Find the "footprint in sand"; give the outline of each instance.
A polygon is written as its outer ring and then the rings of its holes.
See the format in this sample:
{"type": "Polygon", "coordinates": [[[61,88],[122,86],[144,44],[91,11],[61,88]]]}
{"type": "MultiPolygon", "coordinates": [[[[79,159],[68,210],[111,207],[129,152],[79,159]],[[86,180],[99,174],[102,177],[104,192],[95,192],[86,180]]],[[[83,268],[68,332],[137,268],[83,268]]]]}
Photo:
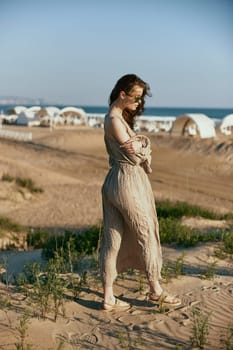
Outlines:
{"type": "Polygon", "coordinates": [[[226,289],[229,294],[233,295],[233,284],[231,284],[227,286],[226,289]]]}
{"type": "Polygon", "coordinates": [[[57,336],[57,339],[73,346],[84,344],[86,343],[94,345],[97,344],[98,340],[98,338],[95,334],[89,333],[85,333],[81,335],[80,334],[76,334],[60,335],[57,336]]]}
{"type": "Polygon", "coordinates": [[[220,291],[220,288],[217,286],[202,286],[201,290],[205,292],[207,291],[211,291],[218,292],[220,291]]]}
{"type": "Polygon", "coordinates": [[[83,334],[79,339],[82,341],[80,342],[86,342],[93,345],[97,344],[98,340],[97,336],[95,334],[91,334],[85,333],[87,334],[83,334]]]}
{"type": "Polygon", "coordinates": [[[180,312],[174,311],[174,312],[169,314],[170,317],[174,320],[180,324],[185,326],[189,324],[190,322],[190,318],[188,314],[189,313],[184,312],[180,312]]]}

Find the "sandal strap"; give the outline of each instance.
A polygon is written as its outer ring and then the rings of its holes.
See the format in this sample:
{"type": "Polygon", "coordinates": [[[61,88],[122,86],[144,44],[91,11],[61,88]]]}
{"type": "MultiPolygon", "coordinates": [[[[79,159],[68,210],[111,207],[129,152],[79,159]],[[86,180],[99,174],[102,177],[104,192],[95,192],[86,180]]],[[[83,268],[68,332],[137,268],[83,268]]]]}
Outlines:
{"type": "Polygon", "coordinates": [[[180,304],[181,302],[182,301],[178,298],[163,291],[159,296],[154,293],[150,293],[148,299],[151,301],[158,302],[162,302],[173,305],[174,304],[180,304]]]}

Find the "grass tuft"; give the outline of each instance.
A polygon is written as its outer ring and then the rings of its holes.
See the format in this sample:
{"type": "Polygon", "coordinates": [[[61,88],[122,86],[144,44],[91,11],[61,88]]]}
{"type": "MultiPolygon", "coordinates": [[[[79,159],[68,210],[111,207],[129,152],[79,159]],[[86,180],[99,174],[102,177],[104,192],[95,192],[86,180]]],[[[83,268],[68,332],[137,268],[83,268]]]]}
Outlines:
{"type": "Polygon", "coordinates": [[[42,188],[36,186],[32,179],[28,178],[24,178],[16,177],[15,181],[18,186],[28,189],[31,193],[41,193],[43,192],[42,188]]]}
{"type": "Polygon", "coordinates": [[[193,308],[192,311],[192,334],[190,338],[191,340],[192,346],[196,346],[200,349],[204,349],[206,346],[208,342],[209,329],[209,325],[210,313],[207,313],[197,308],[193,308]]]}
{"type": "Polygon", "coordinates": [[[35,185],[34,181],[32,179],[28,178],[14,177],[7,173],[4,173],[2,176],[1,180],[4,181],[11,182],[15,181],[16,184],[20,187],[28,189],[31,193],[42,193],[43,191],[43,189],[35,185]]]}
{"type": "Polygon", "coordinates": [[[14,180],[14,177],[13,177],[7,173],[4,173],[2,176],[2,181],[11,182],[15,181],[14,180]]]}
{"type": "Polygon", "coordinates": [[[12,220],[6,217],[4,217],[0,216],[0,230],[6,231],[21,232],[23,230],[23,226],[20,225],[16,223],[12,220]]]}
{"type": "Polygon", "coordinates": [[[177,202],[172,202],[168,200],[161,200],[156,202],[157,204],[157,213],[159,218],[174,218],[179,219],[183,217],[184,216],[190,216],[195,217],[200,216],[204,218],[211,219],[219,220],[228,219],[233,219],[233,213],[221,214],[216,213],[212,211],[207,210],[198,206],[189,204],[185,202],[175,201],[177,202]]]}

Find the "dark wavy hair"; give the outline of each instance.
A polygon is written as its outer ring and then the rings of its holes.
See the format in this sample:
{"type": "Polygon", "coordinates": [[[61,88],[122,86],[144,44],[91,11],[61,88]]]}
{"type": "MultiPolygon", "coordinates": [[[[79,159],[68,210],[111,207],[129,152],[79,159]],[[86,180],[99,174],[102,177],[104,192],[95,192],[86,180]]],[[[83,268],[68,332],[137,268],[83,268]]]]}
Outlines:
{"type": "Polygon", "coordinates": [[[122,76],[117,82],[112,91],[109,98],[109,106],[118,98],[121,91],[124,91],[125,93],[129,93],[134,86],[137,85],[143,88],[143,92],[142,96],[141,101],[137,108],[133,111],[126,109],[123,112],[123,116],[132,129],[134,128],[135,122],[135,118],[140,115],[144,112],[145,98],[146,95],[151,96],[150,90],[150,86],[135,74],[129,74],[122,76]]]}

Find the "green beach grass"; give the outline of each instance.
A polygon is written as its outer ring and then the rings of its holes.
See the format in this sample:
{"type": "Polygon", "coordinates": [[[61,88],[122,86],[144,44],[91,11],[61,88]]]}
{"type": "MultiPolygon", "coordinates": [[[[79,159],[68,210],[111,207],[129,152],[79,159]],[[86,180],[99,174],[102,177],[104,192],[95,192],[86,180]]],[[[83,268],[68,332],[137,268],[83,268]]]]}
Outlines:
{"type": "MultiPolygon", "coordinates": [[[[183,202],[171,202],[167,200],[165,201],[158,201],[156,204],[160,230],[160,238],[162,244],[169,244],[186,247],[193,246],[199,243],[210,242],[221,242],[224,251],[228,254],[233,254],[233,213],[224,214],[224,215],[212,212],[197,206],[190,205],[183,202]],[[228,220],[230,229],[212,229],[205,231],[192,228],[182,225],[181,220],[183,216],[190,217],[200,217],[215,220],[228,220]]],[[[18,232],[23,230],[27,236],[27,243],[30,248],[42,248],[44,258],[52,258],[55,250],[62,248],[66,253],[68,243],[72,242],[73,248],[78,254],[82,254],[91,255],[98,247],[99,238],[102,233],[102,224],[92,226],[82,230],[74,232],[67,230],[60,234],[56,235],[50,232],[41,228],[36,228],[32,230],[28,228],[24,228],[20,225],[9,219],[4,217],[0,217],[0,232],[9,231],[18,232]]]]}

